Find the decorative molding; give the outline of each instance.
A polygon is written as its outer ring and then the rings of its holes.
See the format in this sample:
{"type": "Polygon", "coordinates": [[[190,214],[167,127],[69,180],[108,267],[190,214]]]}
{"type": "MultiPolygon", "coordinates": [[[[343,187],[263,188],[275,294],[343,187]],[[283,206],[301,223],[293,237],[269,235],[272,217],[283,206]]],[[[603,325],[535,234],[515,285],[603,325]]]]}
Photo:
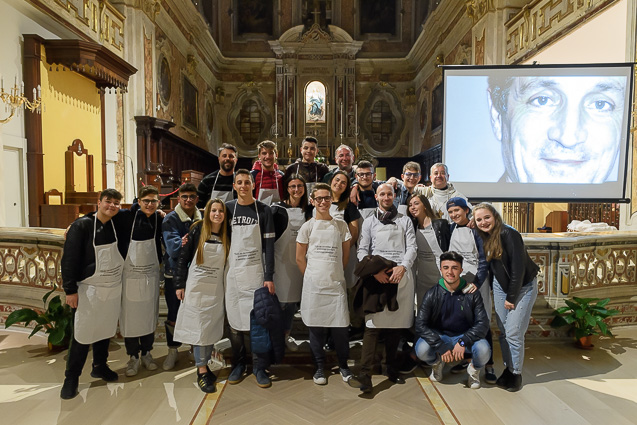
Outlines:
{"type": "Polygon", "coordinates": [[[85,39],[100,43],[123,58],[125,44],[124,27],[125,17],[107,0],[31,0],[35,5],[45,10],[51,11],[52,18],[60,21],[77,33],[83,35],[85,39]]]}
{"type": "Polygon", "coordinates": [[[465,4],[466,8],[466,12],[467,16],[471,19],[474,25],[478,22],[489,12],[493,12],[496,10],[494,5],[493,0],[468,0],[465,4]]]}
{"type": "Polygon", "coordinates": [[[318,23],[314,23],[307,32],[299,34],[299,42],[305,43],[309,43],[313,42],[315,43],[320,42],[324,43],[334,41],[332,36],[327,32],[322,29],[318,23]]]}
{"type": "Polygon", "coordinates": [[[577,26],[582,22],[591,18],[619,0],[537,0],[524,6],[520,12],[505,24],[506,55],[505,59],[507,64],[518,63],[533,54],[543,46],[562,36],[577,26]]]}
{"type": "Polygon", "coordinates": [[[161,0],[144,0],[141,2],[142,6],[142,10],[149,18],[154,24],[157,16],[161,11],[161,0]]]}

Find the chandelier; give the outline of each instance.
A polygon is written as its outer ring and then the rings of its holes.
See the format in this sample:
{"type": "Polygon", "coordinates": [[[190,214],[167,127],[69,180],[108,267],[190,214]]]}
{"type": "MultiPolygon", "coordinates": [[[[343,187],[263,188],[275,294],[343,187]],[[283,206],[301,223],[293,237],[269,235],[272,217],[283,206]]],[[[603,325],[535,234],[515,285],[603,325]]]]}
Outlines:
{"type": "Polygon", "coordinates": [[[14,82],[14,86],[10,88],[8,92],[4,92],[4,80],[0,76],[0,99],[4,104],[5,113],[9,115],[5,118],[0,120],[0,124],[8,123],[16,114],[19,115],[24,107],[32,112],[40,114],[42,109],[41,90],[40,85],[33,89],[33,98],[31,102],[24,94],[24,82],[21,83],[21,87],[17,85],[17,77],[14,82]]]}

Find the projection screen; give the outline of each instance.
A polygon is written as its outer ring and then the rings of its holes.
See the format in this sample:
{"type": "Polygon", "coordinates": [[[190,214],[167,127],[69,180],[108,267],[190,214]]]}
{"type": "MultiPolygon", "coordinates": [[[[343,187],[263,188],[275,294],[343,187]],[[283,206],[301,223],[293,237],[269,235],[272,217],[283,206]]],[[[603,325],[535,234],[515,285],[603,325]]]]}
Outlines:
{"type": "Polygon", "coordinates": [[[459,190],[471,199],[502,201],[506,200],[559,202],[596,201],[622,201],[625,197],[627,154],[629,136],[633,64],[601,64],[597,65],[558,65],[443,67],[444,106],[442,138],[443,160],[449,168],[450,179],[459,190]]]}

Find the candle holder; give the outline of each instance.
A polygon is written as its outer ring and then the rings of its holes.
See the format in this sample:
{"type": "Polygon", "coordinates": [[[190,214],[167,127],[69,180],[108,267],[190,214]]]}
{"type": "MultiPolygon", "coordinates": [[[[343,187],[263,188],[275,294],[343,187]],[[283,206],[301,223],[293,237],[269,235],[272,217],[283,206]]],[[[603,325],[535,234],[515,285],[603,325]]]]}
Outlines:
{"type": "Polygon", "coordinates": [[[41,89],[39,85],[33,89],[33,99],[31,102],[24,94],[24,84],[23,82],[19,88],[16,80],[13,87],[9,89],[9,92],[5,92],[4,87],[3,80],[0,80],[0,99],[5,105],[5,111],[9,115],[5,118],[0,120],[0,124],[8,123],[17,114],[19,115],[23,109],[27,109],[34,113],[41,113],[43,104],[41,98],[41,89]]]}

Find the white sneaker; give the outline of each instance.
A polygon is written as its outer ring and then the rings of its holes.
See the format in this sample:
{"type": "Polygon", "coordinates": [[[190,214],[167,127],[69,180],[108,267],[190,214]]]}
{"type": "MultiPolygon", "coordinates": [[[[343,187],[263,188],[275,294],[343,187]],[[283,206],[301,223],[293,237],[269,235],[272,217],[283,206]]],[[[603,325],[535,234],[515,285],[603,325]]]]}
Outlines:
{"type": "Polygon", "coordinates": [[[353,375],[350,369],[348,368],[340,368],[340,373],[344,382],[349,382],[350,379],[352,379],[353,375]]]}
{"type": "Polygon", "coordinates": [[[480,369],[475,369],[473,365],[473,363],[470,363],[467,368],[467,376],[468,374],[467,386],[471,388],[472,389],[478,389],[481,387],[480,378],[480,369]]]}
{"type": "Polygon", "coordinates": [[[442,361],[442,359],[438,357],[436,361],[431,366],[432,370],[430,375],[429,377],[431,381],[436,382],[440,382],[442,379],[443,375],[443,371],[445,364],[446,363],[442,361]]]}
{"type": "Polygon", "coordinates": [[[295,352],[298,351],[299,348],[294,338],[289,335],[288,335],[285,340],[285,344],[288,350],[291,351],[295,352]]]}
{"type": "Polygon", "coordinates": [[[137,375],[140,365],[140,359],[133,356],[130,356],[130,358],[127,364],[126,370],[125,373],[126,376],[131,377],[137,375]]]}
{"type": "Polygon", "coordinates": [[[178,349],[176,348],[169,348],[168,354],[165,359],[162,366],[164,371],[165,370],[170,370],[174,368],[178,360],[178,349]]]}
{"type": "Polygon", "coordinates": [[[325,385],[327,384],[327,380],[324,374],[324,372],[323,368],[318,368],[313,376],[313,382],[318,385],[325,385]]]}
{"type": "Polygon", "coordinates": [[[152,371],[157,369],[158,365],[155,363],[153,358],[150,352],[149,352],[145,355],[141,356],[141,361],[145,368],[148,370],[152,371]]]}

